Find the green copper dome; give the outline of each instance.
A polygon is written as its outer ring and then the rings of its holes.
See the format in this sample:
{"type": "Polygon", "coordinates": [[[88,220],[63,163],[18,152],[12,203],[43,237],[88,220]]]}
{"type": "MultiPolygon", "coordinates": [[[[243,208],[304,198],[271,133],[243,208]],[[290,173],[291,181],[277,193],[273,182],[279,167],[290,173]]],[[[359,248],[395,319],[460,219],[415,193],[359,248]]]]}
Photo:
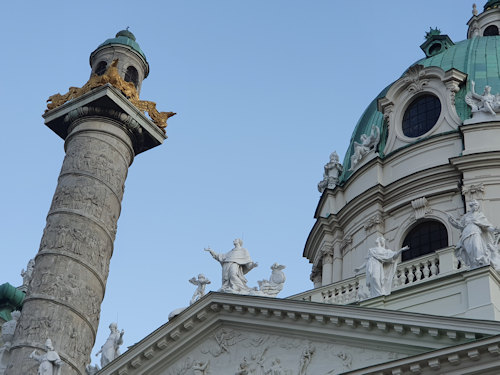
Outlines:
{"type": "MultiPolygon", "coordinates": [[[[468,75],[466,83],[455,96],[455,105],[457,113],[463,121],[471,117],[470,109],[465,102],[465,95],[470,89],[470,81],[476,81],[476,90],[487,85],[491,86],[492,93],[500,93],[500,36],[489,36],[469,39],[459,42],[440,53],[428,58],[421,59],[415,63],[428,67],[435,66],[447,71],[454,68],[468,75]]],[[[378,151],[381,158],[386,157],[383,153],[387,132],[382,113],[377,110],[378,99],[383,98],[392,84],[382,91],[369,105],[358,122],[352,135],[343,163],[344,171],[339,179],[342,185],[353,173],[350,169],[350,158],[354,150],[354,141],[359,142],[361,135],[370,133],[372,125],[378,126],[381,134],[378,151]]]]}
{"type": "Polygon", "coordinates": [[[108,39],[97,47],[96,51],[102,47],[113,44],[119,44],[128,46],[138,53],[147,61],[146,57],[144,53],[141,49],[139,45],[136,41],[136,39],[133,33],[127,30],[123,30],[118,32],[114,38],[108,39]]]}

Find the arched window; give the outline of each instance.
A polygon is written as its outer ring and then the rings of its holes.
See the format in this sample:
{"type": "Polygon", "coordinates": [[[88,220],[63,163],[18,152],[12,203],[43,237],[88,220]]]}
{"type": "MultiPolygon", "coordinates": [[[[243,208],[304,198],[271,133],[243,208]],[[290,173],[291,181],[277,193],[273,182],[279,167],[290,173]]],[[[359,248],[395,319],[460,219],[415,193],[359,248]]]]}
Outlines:
{"type": "Polygon", "coordinates": [[[495,25],[489,25],[484,31],[483,36],[495,36],[499,35],[499,30],[497,26],[495,25]]]}
{"type": "Polygon", "coordinates": [[[125,81],[130,82],[132,82],[137,89],[138,83],[138,73],[136,69],[132,66],[129,66],[126,71],[125,76],[125,81]]]}
{"type": "Polygon", "coordinates": [[[424,221],[412,228],[406,236],[403,242],[403,246],[408,246],[411,248],[402,253],[402,261],[405,261],[416,258],[448,246],[448,236],[446,228],[443,224],[437,221],[424,221]]]}
{"type": "Polygon", "coordinates": [[[95,74],[99,76],[103,75],[106,71],[107,67],[107,63],[104,61],[100,61],[102,62],[99,62],[95,70],[95,74]]]}

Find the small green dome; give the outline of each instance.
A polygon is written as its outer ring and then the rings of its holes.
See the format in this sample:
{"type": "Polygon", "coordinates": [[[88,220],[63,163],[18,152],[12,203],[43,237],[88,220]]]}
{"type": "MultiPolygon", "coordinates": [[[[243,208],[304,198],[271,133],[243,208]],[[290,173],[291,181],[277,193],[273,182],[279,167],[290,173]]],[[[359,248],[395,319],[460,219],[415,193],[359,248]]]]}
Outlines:
{"type": "Polygon", "coordinates": [[[107,45],[115,44],[119,44],[128,46],[138,53],[147,61],[146,57],[144,53],[141,49],[139,45],[136,41],[136,38],[133,33],[127,30],[121,30],[116,34],[115,38],[108,39],[101,44],[96,48],[96,51],[101,48],[107,45]]]}
{"type": "Polygon", "coordinates": [[[134,41],[136,41],[134,34],[127,29],[126,30],[122,30],[117,33],[115,37],[119,38],[117,37],[123,36],[133,40],[134,41]]]}
{"type": "MultiPolygon", "coordinates": [[[[447,71],[453,68],[467,74],[468,78],[466,83],[455,96],[455,106],[457,113],[462,120],[470,118],[471,112],[465,101],[465,95],[470,89],[470,81],[476,81],[476,87],[480,88],[490,85],[492,93],[500,93],[500,36],[488,36],[486,37],[477,37],[459,42],[450,46],[441,53],[420,60],[414,63],[427,67],[435,66],[447,71]]],[[[343,183],[352,175],[353,171],[349,171],[351,162],[350,158],[354,151],[354,141],[359,142],[361,135],[370,133],[373,124],[379,127],[381,136],[378,151],[381,158],[386,157],[383,153],[387,135],[387,131],[382,114],[377,107],[378,99],[383,98],[392,84],[391,83],[370,103],[358,122],[351,137],[350,143],[343,162],[343,172],[340,178],[340,183],[343,183]]],[[[500,0],[496,1],[500,4],[500,0]]],[[[491,1],[487,4],[495,2],[491,1]]]]}

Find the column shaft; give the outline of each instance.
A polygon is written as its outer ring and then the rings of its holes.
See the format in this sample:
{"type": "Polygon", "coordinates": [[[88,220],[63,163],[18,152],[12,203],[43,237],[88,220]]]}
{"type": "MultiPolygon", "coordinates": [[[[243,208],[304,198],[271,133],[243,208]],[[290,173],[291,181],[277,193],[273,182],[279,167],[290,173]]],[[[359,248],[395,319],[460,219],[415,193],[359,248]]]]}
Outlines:
{"type": "Polygon", "coordinates": [[[106,117],[93,116],[76,119],[70,126],[65,143],[66,154],[41,241],[31,284],[24,303],[22,314],[17,327],[7,375],[28,375],[37,373],[38,363],[28,357],[35,348],[42,354],[46,339],[50,338],[64,363],[61,373],[66,375],[85,374],[85,365],[90,362],[90,354],[95,340],[113,246],[128,168],[135,156],[130,134],[120,122],[106,117]]]}

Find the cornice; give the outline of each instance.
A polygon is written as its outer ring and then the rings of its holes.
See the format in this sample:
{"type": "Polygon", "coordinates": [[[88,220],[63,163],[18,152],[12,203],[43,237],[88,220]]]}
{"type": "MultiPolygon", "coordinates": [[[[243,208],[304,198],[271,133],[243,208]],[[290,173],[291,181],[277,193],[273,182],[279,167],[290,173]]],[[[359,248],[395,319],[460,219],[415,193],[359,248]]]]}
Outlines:
{"type": "Polygon", "coordinates": [[[196,341],[222,324],[234,326],[245,329],[266,331],[274,330],[282,334],[296,335],[323,340],[334,340],[353,344],[362,340],[364,345],[383,346],[405,345],[410,350],[425,351],[442,348],[500,333],[500,322],[485,321],[428,315],[405,312],[373,309],[356,306],[344,306],[284,299],[217,293],[212,292],[185,310],[179,315],[153,332],[116,359],[99,373],[103,375],[128,374],[143,374],[145,370],[157,365],[163,359],[177,355],[187,346],[192,347],[196,341]]]}
{"type": "Polygon", "coordinates": [[[427,353],[414,356],[356,370],[343,373],[343,375],[390,375],[397,374],[402,375],[425,374],[430,373],[434,374],[439,370],[441,375],[445,373],[449,375],[455,374],[460,375],[472,373],[479,374],[497,374],[500,370],[500,334],[492,337],[479,340],[473,342],[447,348],[437,350],[427,353]]]}
{"type": "Polygon", "coordinates": [[[491,151],[485,152],[475,153],[464,155],[452,158],[450,158],[450,164],[458,170],[462,172],[465,171],[483,168],[498,168],[500,161],[500,151],[491,151]]]}

